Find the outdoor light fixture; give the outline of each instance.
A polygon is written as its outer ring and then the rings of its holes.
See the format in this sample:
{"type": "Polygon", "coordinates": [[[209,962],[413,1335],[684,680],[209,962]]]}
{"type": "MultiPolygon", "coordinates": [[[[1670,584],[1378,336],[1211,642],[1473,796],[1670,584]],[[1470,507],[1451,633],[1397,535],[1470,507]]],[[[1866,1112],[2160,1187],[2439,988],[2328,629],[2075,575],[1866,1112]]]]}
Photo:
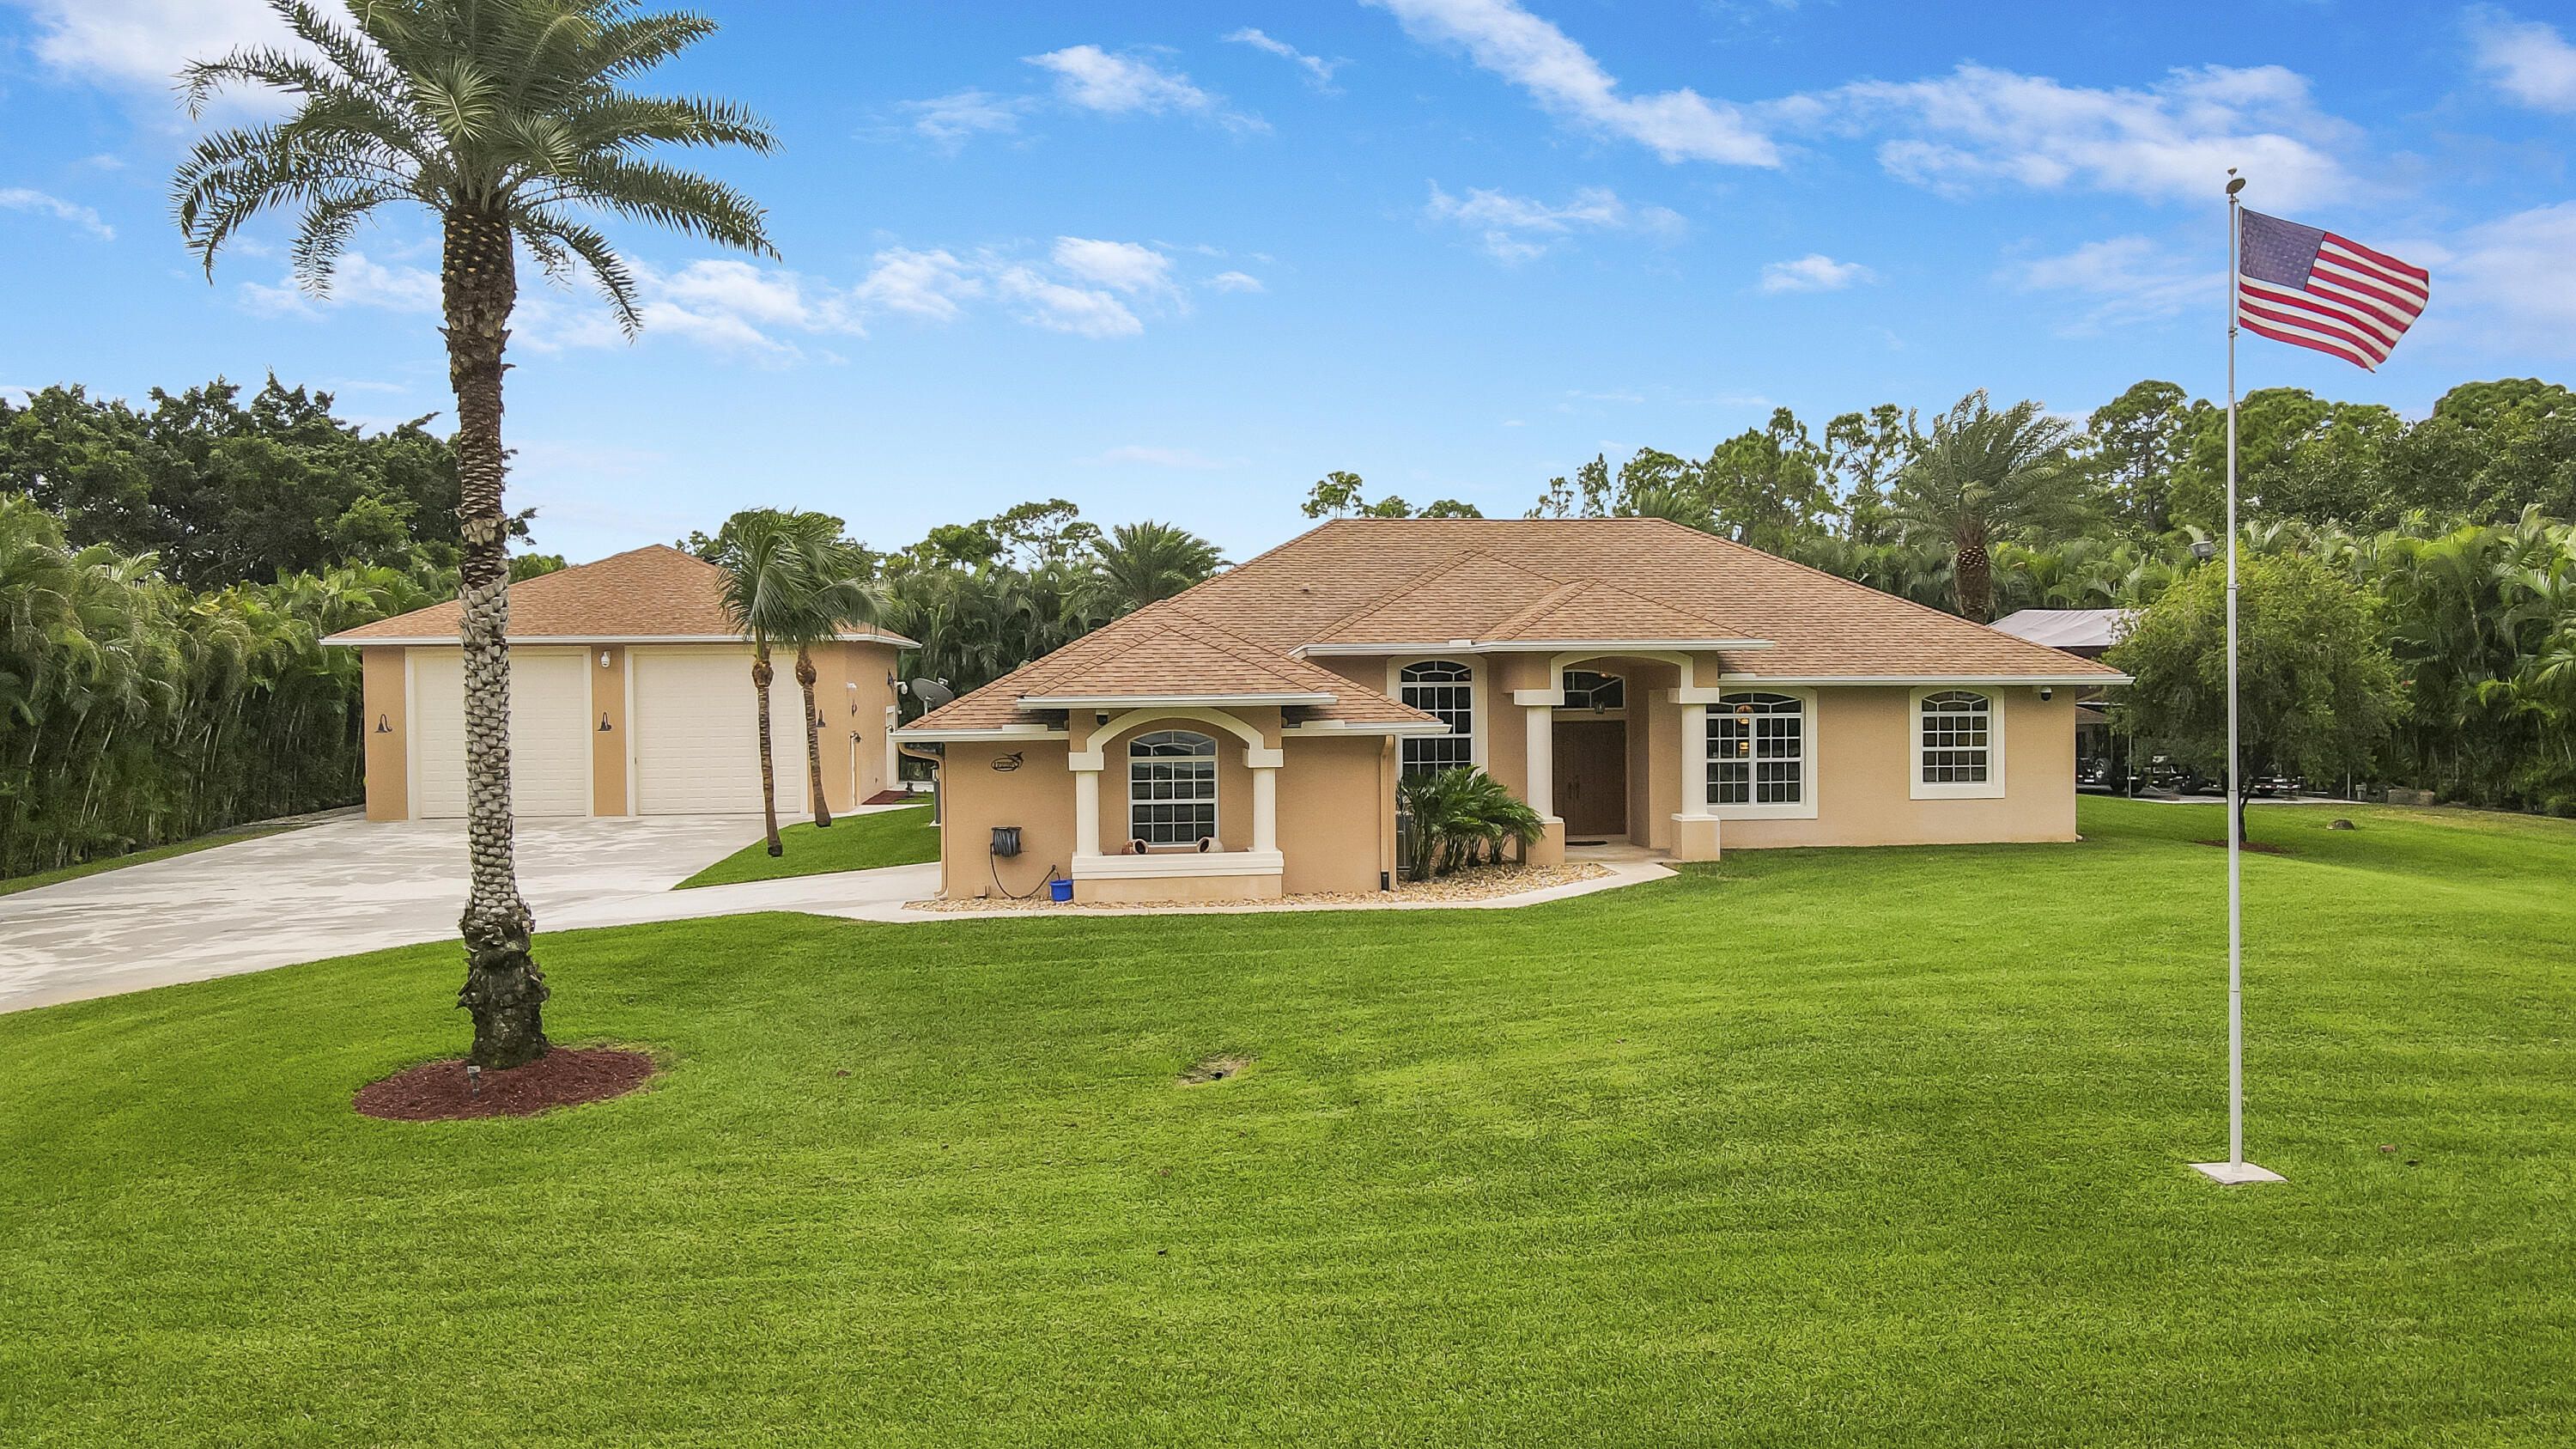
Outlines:
{"type": "Polygon", "coordinates": [[[612,726],[608,714],[603,711],[598,728],[598,732],[611,732],[612,726]]]}
{"type": "Polygon", "coordinates": [[[599,661],[600,667],[605,668],[611,667],[611,653],[604,649],[600,652],[599,661]]]}
{"type": "Polygon", "coordinates": [[[846,695],[849,713],[853,715],[858,713],[860,706],[859,686],[853,681],[846,684],[846,695]]]}
{"type": "Polygon", "coordinates": [[[374,732],[378,734],[392,734],[388,718],[385,714],[380,713],[374,732]]]}
{"type": "Polygon", "coordinates": [[[2195,542],[2189,547],[2194,558],[2205,561],[2214,557],[2216,549],[2213,543],[2204,540],[2195,542]]]}
{"type": "Polygon", "coordinates": [[[2039,691],[2040,697],[2044,702],[2053,699],[2053,687],[2047,686],[2042,686],[2039,691]]]}

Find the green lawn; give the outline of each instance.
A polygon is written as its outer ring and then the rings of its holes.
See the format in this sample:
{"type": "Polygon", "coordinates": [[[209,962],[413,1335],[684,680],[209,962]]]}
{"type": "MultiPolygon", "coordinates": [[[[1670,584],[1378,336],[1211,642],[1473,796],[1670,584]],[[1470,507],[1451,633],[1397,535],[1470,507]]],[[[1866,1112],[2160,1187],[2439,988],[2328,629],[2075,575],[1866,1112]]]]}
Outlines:
{"type": "Polygon", "coordinates": [[[237,830],[103,858],[53,870],[0,880],[0,897],[153,861],[166,859],[280,833],[288,826],[274,829],[237,830]]]}
{"type": "Polygon", "coordinates": [[[770,857],[765,841],[748,846],[680,883],[677,889],[846,871],[934,861],[938,858],[938,832],[931,822],[929,805],[838,818],[828,830],[806,823],[781,828],[782,856],[770,857]]]}
{"type": "Polygon", "coordinates": [[[2222,1190],[2183,1166],[2224,1152],[2222,882],[2218,808],[2087,800],[2083,845],[1740,854],[1676,880],[1517,911],[986,920],[899,927],[769,915],[545,937],[558,1040],[650,1043],[674,1064],[656,1090],[539,1119],[408,1126],[353,1115],[358,1084],[462,1044],[453,946],[428,946],[0,1018],[0,1443],[21,1444],[743,1445],[2565,1445],[2576,1423],[2576,826],[2526,818],[2415,810],[2256,809],[2255,832],[2298,853],[2248,856],[2250,1153],[2289,1185],[2222,1190]],[[1241,1077],[1184,1088],[1181,1067],[1218,1052],[1252,1058],[1241,1077]]]}

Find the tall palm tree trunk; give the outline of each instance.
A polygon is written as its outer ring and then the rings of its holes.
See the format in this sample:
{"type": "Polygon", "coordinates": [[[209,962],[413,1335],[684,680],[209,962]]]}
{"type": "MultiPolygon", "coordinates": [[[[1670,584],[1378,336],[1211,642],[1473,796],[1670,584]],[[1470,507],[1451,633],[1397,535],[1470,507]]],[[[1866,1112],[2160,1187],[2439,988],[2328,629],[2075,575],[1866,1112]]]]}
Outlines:
{"type": "Polygon", "coordinates": [[[777,820],[771,726],[770,686],[775,678],[767,643],[756,644],[752,674],[757,697],[758,719],[758,740],[766,835],[767,854],[774,858],[784,855],[777,820]]]}
{"type": "Polygon", "coordinates": [[[806,750],[811,808],[815,826],[826,829],[833,823],[822,780],[819,750],[817,702],[815,693],[818,676],[807,646],[800,645],[795,668],[795,677],[802,691],[804,712],[803,733],[806,750]]]}
{"type": "Polygon", "coordinates": [[[508,566],[502,499],[506,459],[501,438],[503,355],[515,293],[513,237],[498,217],[459,209],[445,216],[443,282],[447,341],[458,426],[454,445],[460,470],[461,597],[470,888],[460,925],[469,969],[458,1000],[475,1022],[471,1063],[490,1069],[508,1069],[542,1057],[548,1049],[540,1015],[550,992],[530,953],[533,918],[515,882],[509,746],[509,662],[506,643],[508,566]]]}
{"type": "Polygon", "coordinates": [[[1983,625],[1991,620],[1993,593],[1992,560],[1982,536],[1961,538],[1957,543],[1954,561],[1954,595],[1960,616],[1983,625]]]}

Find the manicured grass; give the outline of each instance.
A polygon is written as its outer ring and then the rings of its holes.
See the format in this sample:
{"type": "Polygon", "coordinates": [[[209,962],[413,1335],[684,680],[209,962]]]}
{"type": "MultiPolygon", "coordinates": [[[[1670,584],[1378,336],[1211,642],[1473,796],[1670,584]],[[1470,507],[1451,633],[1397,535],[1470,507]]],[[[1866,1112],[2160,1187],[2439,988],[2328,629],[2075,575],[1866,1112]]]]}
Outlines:
{"type": "Polygon", "coordinates": [[[282,827],[278,829],[246,830],[206,836],[182,842],[139,850],[54,870],[0,880],[0,897],[153,861],[166,859],[284,832],[282,827]]]}
{"type": "Polygon", "coordinates": [[[2218,809],[2087,800],[2083,845],[1739,854],[1675,880],[1525,910],[965,921],[900,927],[771,915],[544,937],[558,1040],[649,1042],[673,1062],[656,1089],[544,1118],[432,1125],[372,1122],[348,1110],[358,1084],[462,1044],[452,946],[428,946],[0,1018],[0,1443],[284,1444],[2418,1445],[2563,1444],[2576,1415],[2575,827],[2529,818],[2358,808],[2256,810],[2255,833],[2297,854],[2248,857],[2250,1146],[2288,1185],[2221,1190],[2183,1165],[2224,1153],[2222,892],[2218,809]],[[1215,1053],[1252,1059],[1240,1077],[1183,1087],[1175,1073],[1215,1053]]]}
{"type": "Polygon", "coordinates": [[[838,872],[933,861],[938,858],[938,831],[930,824],[929,805],[838,818],[827,830],[806,822],[781,828],[782,856],[770,857],[764,840],[748,846],[680,883],[677,889],[838,872]]]}

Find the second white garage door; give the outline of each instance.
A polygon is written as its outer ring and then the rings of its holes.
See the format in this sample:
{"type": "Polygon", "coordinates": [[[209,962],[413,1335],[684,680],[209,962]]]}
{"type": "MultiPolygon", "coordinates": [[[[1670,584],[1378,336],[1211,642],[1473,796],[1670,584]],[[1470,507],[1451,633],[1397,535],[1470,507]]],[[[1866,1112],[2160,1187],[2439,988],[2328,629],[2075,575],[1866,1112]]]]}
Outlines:
{"type": "MultiPolygon", "coordinates": [[[[751,682],[748,651],[710,649],[659,651],[639,649],[632,652],[636,809],[639,814],[752,814],[761,810],[756,693],[751,682]]],[[[788,662],[778,665],[772,684],[772,738],[779,805],[783,814],[802,814],[805,778],[803,738],[799,726],[802,697],[788,662]]]]}
{"type": "MultiPolygon", "coordinates": [[[[511,652],[511,761],[513,813],[520,816],[583,816],[591,809],[591,746],[588,728],[589,683],[585,651],[514,648],[511,652]]],[[[461,653],[460,649],[411,649],[416,768],[411,784],[414,818],[458,818],[466,809],[461,653]]]]}

